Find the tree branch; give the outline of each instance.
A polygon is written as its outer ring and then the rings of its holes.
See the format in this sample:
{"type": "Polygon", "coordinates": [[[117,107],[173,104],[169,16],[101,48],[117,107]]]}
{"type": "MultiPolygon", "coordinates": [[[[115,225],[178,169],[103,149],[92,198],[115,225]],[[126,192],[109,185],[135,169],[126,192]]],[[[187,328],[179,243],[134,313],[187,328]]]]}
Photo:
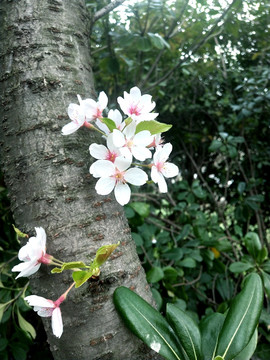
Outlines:
{"type": "Polygon", "coordinates": [[[110,3],[95,13],[92,19],[92,27],[94,23],[102,17],[104,16],[118,6],[122,4],[125,0],[115,0],[110,3]]]}

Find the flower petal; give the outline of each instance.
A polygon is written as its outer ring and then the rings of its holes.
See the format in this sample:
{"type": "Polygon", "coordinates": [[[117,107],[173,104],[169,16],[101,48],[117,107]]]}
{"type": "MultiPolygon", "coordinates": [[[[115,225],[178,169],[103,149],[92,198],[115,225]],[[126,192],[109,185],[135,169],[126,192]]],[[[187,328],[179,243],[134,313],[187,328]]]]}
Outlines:
{"type": "Polygon", "coordinates": [[[98,99],[98,107],[102,110],[104,110],[107,106],[108,102],[108,98],[104,91],[100,92],[98,99]]]}
{"type": "Polygon", "coordinates": [[[135,145],[140,146],[147,146],[153,142],[153,138],[155,137],[151,136],[151,135],[150,131],[146,130],[142,130],[144,131],[141,131],[135,135],[133,141],[135,145]]]}
{"type": "Polygon", "coordinates": [[[119,147],[121,147],[125,145],[125,137],[123,133],[117,129],[114,129],[113,131],[113,135],[112,139],[113,139],[114,146],[119,147]]]}
{"type": "Polygon", "coordinates": [[[134,157],[138,160],[143,161],[147,159],[152,157],[152,155],[151,151],[147,148],[140,146],[133,146],[131,149],[131,151],[134,157]]]}
{"type": "Polygon", "coordinates": [[[117,183],[117,184],[114,190],[115,197],[118,203],[123,206],[124,205],[128,203],[130,199],[131,192],[130,188],[127,184],[117,183]]]}
{"type": "Polygon", "coordinates": [[[61,311],[59,307],[56,307],[53,312],[52,315],[52,329],[53,333],[56,337],[60,338],[63,332],[63,325],[61,311]]]}
{"type": "Polygon", "coordinates": [[[178,167],[176,165],[172,163],[166,162],[164,165],[162,170],[161,171],[164,177],[165,176],[167,178],[171,178],[178,175],[179,171],[178,167]]]}
{"type": "Polygon", "coordinates": [[[68,135],[73,133],[77,131],[81,126],[82,125],[79,125],[73,122],[71,122],[67,124],[62,128],[62,135],[68,135]]]}
{"type": "Polygon", "coordinates": [[[116,182],[114,178],[112,177],[101,177],[97,182],[95,188],[98,194],[101,195],[107,195],[112,191],[114,187],[116,182]]]}
{"type": "Polygon", "coordinates": [[[115,166],[111,161],[107,160],[98,160],[92,164],[89,170],[91,175],[92,174],[95,177],[108,177],[114,174],[115,172],[115,166]]]}
{"type": "Polygon", "coordinates": [[[46,234],[45,230],[41,227],[35,227],[36,232],[37,236],[36,237],[38,241],[40,247],[45,254],[46,250],[46,234]]]}
{"type": "Polygon", "coordinates": [[[151,173],[151,177],[154,182],[154,183],[158,183],[159,191],[162,193],[166,193],[167,191],[167,185],[165,180],[163,176],[157,169],[155,166],[152,166],[151,173]]]}
{"type": "Polygon", "coordinates": [[[41,265],[41,263],[37,263],[36,261],[28,261],[19,264],[13,267],[12,270],[14,272],[19,272],[21,273],[17,275],[16,279],[20,278],[21,277],[28,277],[38,271],[41,265]]]}
{"type": "Polygon", "coordinates": [[[135,135],[136,127],[136,123],[137,122],[133,121],[123,130],[124,135],[125,133],[126,139],[131,139],[135,135]]]}
{"type": "Polygon", "coordinates": [[[148,178],[147,174],[142,170],[137,168],[130,168],[132,169],[128,169],[125,173],[124,178],[128,183],[138,186],[145,184],[148,178]]]}
{"type": "Polygon", "coordinates": [[[102,160],[102,159],[105,160],[108,152],[108,149],[103,145],[94,143],[90,145],[89,149],[91,156],[92,156],[97,159],[102,160]]]}
{"type": "Polygon", "coordinates": [[[48,308],[54,308],[55,306],[54,302],[53,301],[40,296],[35,295],[31,295],[24,298],[29,304],[31,306],[43,307],[48,308]]]}
{"type": "Polygon", "coordinates": [[[131,164],[132,160],[132,156],[127,157],[121,156],[120,156],[116,158],[114,163],[115,165],[121,172],[126,170],[131,164]]]}

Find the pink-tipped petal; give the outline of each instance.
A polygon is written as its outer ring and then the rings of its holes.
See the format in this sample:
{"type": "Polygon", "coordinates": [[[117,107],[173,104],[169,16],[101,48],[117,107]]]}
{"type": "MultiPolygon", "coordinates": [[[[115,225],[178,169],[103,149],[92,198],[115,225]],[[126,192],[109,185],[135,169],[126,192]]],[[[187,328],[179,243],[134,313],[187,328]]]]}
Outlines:
{"type": "Polygon", "coordinates": [[[161,171],[164,177],[165,176],[167,178],[171,178],[177,176],[179,172],[179,171],[178,167],[175,164],[167,162],[164,165],[162,170],[161,171]]]}
{"type": "Polygon", "coordinates": [[[63,325],[61,311],[59,307],[56,307],[53,312],[52,315],[52,329],[53,333],[56,337],[60,338],[63,332],[63,325]]]}
{"type": "Polygon", "coordinates": [[[35,295],[31,295],[26,297],[25,296],[24,300],[27,301],[30,306],[34,306],[48,308],[54,308],[55,306],[52,300],[47,299],[43,297],[35,295]]]}

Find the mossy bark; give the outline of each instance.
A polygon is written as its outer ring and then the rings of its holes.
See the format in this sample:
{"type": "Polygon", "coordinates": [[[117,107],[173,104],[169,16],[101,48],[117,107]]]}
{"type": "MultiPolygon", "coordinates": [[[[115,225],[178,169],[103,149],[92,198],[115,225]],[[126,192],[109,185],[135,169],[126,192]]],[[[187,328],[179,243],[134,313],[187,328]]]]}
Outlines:
{"type": "MultiPolygon", "coordinates": [[[[84,97],[95,97],[89,49],[89,19],[83,0],[25,0],[13,1],[3,0],[0,4],[1,71],[0,76],[1,106],[1,119],[0,138],[2,166],[17,227],[31,235],[35,234],[34,227],[43,226],[47,233],[47,252],[62,260],[81,260],[86,262],[92,258],[99,247],[106,244],[121,242],[111,259],[103,266],[99,280],[86,283],[81,288],[72,290],[61,307],[65,331],[60,339],[53,336],[49,319],[45,318],[44,323],[53,357],[57,360],[138,359],[148,359],[154,356],[124,327],[113,306],[112,295],[115,288],[121,285],[130,287],[150,301],[150,292],[131,237],[129,228],[122,209],[111,196],[101,197],[94,190],[95,180],[89,175],[90,157],[88,148],[90,143],[96,140],[96,135],[85,128],[67,137],[61,136],[61,128],[69,121],[66,110],[70,102],[77,102],[76,93],[84,97]]],[[[42,265],[41,270],[31,278],[31,286],[34,294],[55,300],[68,288],[72,281],[70,272],[52,275],[48,267],[42,265]]]]}

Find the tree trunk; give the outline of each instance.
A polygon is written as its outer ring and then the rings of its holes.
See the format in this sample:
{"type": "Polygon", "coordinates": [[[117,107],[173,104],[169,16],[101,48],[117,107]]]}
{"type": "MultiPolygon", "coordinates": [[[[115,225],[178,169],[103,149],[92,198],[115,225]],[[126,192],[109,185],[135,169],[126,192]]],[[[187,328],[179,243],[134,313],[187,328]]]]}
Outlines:
{"type": "MultiPolygon", "coordinates": [[[[34,226],[43,226],[47,234],[47,252],[64,261],[79,260],[89,262],[99,247],[106,244],[121,242],[112,257],[102,268],[99,280],[86,283],[78,289],[73,289],[61,307],[64,325],[63,335],[59,340],[52,335],[50,319],[45,318],[44,324],[54,359],[76,360],[119,359],[148,359],[154,357],[122,324],[113,306],[112,295],[115,288],[121,285],[130,287],[150,302],[150,292],[131,237],[129,228],[121,208],[111,196],[103,197],[97,195],[94,189],[95,182],[89,174],[90,158],[88,147],[95,139],[95,134],[84,128],[67,137],[61,136],[61,129],[68,121],[66,109],[70,102],[77,102],[76,93],[84,97],[95,97],[89,49],[89,19],[83,0],[21,0],[17,1],[1,0],[0,7],[1,64],[1,123],[0,140],[3,171],[10,196],[12,209],[17,226],[24,232],[34,235],[34,226]]],[[[55,300],[68,288],[72,281],[70,273],[50,275],[50,269],[42,265],[41,270],[31,278],[31,285],[34,294],[55,300]]]]}

